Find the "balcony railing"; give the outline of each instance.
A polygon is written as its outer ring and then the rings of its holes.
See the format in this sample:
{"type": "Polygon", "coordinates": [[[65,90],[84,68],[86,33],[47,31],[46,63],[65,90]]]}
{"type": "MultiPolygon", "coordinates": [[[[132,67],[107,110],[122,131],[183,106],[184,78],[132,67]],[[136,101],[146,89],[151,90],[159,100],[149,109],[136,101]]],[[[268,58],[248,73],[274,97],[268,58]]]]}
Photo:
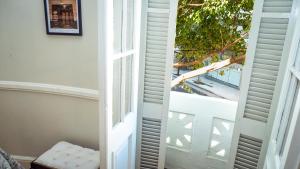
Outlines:
{"type": "Polygon", "coordinates": [[[185,168],[183,169],[206,168],[223,169],[226,162],[227,162],[229,153],[237,106],[237,102],[216,98],[202,96],[193,94],[189,94],[177,92],[171,92],[170,103],[170,108],[168,124],[167,139],[166,141],[168,145],[166,160],[166,167],[174,169],[185,168]]]}

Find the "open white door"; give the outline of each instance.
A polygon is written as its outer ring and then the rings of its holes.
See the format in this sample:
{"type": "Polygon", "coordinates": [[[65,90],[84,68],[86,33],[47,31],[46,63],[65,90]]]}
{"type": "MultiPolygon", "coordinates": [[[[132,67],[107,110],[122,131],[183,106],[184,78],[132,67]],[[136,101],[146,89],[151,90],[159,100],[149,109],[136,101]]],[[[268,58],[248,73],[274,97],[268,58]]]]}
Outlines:
{"type": "Polygon", "coordinates": [[[298,122],[299,125],[300,103],[300,93],[299,89],[300,83],[300,31],[299,33],[300,25],[300,21],[299,12],[294,11],[299,11],[300,7],[300,1],[297,1],[295,5],[295,10],[293,10],[294,14],[290,17],[291,21],[295,23],[295,27],[291,44],[288,61],[287,69],[285,75],[284,82],[281,93],[277,111],[275,119],[266,159],[266,169],[292,169],[296,168],[296,165],[298,156],[292,157],[291,152],[296,150],[292,150],[293,146],[292,140],[294,136],[298,131],[296,131],[296,126],[298,122]]]}
{"type": "Polygon", "coordinates": [[[139,36],[136,36],[139,31],[139,24],[140,9],[138,0],[98,0],[99,33],[98,37],[99,47],[98,65],[99,69],[98,73],[99,79],[99,96],[100,150],[100,169],[134,169],[136,156],[136,137],[137,115],[137,90],[138,72],[139,36]]]}
{"type": "Polygon", "coordinates": [[[178,1],[176,0],[142,0],[142,17],[140,59],[140,73],[139,96],[138,113],[139,111],[138,144],[138,155],[137,168],[142,169],[162,169],[164,168],[166,145],[166,128],[168,116],[171,75],[173,59],[176,25],[176,17],[178,1]]]}
{"type": "Polygon", "coordinates": [[[292,34],[294,27],[294,22],[291,22],[291,14],[294,10],[293,6],[295,6],[293,0],[256,0],[255,2],[251,28],[249,38],[249,45],[247,50],[246,61],[243,71],[240,101],[239,103],[231,149],[230,161],[227,169],[262,169],[264,165],[266,153],[268,146],[275,114],[278,106],[278,102],[289,53],[292,34]]]}

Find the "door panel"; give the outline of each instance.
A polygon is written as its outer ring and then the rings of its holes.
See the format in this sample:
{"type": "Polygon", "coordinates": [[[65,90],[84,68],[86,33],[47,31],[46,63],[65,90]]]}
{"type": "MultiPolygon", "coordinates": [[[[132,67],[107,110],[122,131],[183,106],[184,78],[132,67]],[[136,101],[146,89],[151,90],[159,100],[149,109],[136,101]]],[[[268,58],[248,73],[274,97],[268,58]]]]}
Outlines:
{"type": "MultiPolygon", "coordinates": [[[[277,113],[275,119],[267,155],[266,160],[266,168],[271,169],[275,169],[292,168],[287,164],[287,157],[291,159],[289,164],[293,164],[295,160],[293,157],[289,157],[288,152],[292,152],[294,150],[289,150],[293,147],[291,145],[292,141],[291,138],[294,134],[295,126],[292,122],[299,117],[299,110],[294,111],[297,107],[296,103],[299,103],[299,83],[300,77],[296,75],[299,74],[300,66],[300,34],[299,32],[300,24],[299,14],[295,14],[291,16],[291,21],[296,23],[291,44],[291,50],[289,51],[288,64],[285,74],[284,82],[281,93],[277,113]]],[[[295,8],[300,8],[300,4],[298,1],[295,5],[295,8]]]]}
{"type": "Polygon", "coordinates": [[[138,63],[138,51],[137,46],[139,43],[139,37],[135,35],[139,30],[139,24],[138,20],[139,16],[137,10],[137,4],[135,0],[116,0],[112,1],[108,0],[99,1],[98,0],[99,10],[99,58],[98,62],[99,70],[99,90],[100,96],[99,101],[100,117],[100,154],[101,168],[108,169],[134,169],[136,156],[136,137],[137,115],[137,92],[133,89],[137,87],[138,76],[138,63]]]}
{"type": "Polygon", "coordinates": [[[249,36],[249,43],[246,55],[246,60],[243,71],[241,89],[241,94],[237,114],[231,151],[231,158],[228,169],[235,168],[240,169],[247,168],[260,169],[264,167],[264,163],[272,126],[277,107],[280,92],[287,62],[287,58],[290,46],[291,32],[294,27],[290,23],[290,18],[293,8],[293,0],[265,0],[261,1],[255,1],[251,28],[249,36]]]}
{"type": "Polygon", "coordinates": [[[167,118],[168,112],[171,76],[171,72],[175,38],[176,24],[176,17],[178,1],[176,0],[142,0],[142,20],[140,54],[140,66],[139,104],[138,110],[139,114],[138,149],[139,158],[138,159],[137,168],[156,168],[163,169],[166,149],[165,143],[167,118]]]}

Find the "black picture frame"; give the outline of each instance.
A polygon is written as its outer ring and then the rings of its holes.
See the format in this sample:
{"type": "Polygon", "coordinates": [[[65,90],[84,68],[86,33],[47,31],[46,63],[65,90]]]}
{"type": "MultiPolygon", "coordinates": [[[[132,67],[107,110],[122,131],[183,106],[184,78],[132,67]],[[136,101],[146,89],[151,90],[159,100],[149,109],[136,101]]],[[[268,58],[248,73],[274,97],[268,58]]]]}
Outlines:
{"type": "Polygon", "coordinates": [[[81,0],[60,0],[60,3],[54,3],[58,1],[52,0],[44,0],[45,21],[46,25],[46,31],[48,35],[65,35],[82,36],[82,25],[81,6],[81,0]],[[71,4],[70,3],[71,1],[76,2],[71,4]],[[53,11],[52,12],[53,8],[57,9],[53,11]],[[51,6],[51,12],[50,9],[50,4],[51,6]],[[65,1],[66,3],[63,2],[65,1]]]}

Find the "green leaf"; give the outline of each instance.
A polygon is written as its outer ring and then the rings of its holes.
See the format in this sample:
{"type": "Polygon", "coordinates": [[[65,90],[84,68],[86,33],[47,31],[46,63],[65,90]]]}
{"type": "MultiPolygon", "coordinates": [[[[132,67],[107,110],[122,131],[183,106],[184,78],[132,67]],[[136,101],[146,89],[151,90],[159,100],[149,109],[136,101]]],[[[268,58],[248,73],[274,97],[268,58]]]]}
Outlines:
{"type": "MultiPolygon", "coordinates": [[[[179,0],[177,20],[176,39],[175,47],[179,49],[180,53],[175,55],[179,62],[191,62],[197,60],[203,60],[206,58],[211,57],[209,54],[223,49],[227,45],[240,38],[244,33],[249,31],[250,27],[254,0],[179,0]],[[189,4],[202,4],[197,6],[192,6],[189,4]]],[[[246,50],[246,41],[241,40],[226,50],[225,52],[228,57],[233,57],[245,54],[246,50]]],[[[213,55],[212,57],[212,61],[217,61],[220,59],[213,55]]],[[[197,68],[204,65],[195,65],[193,69],[197,68]]]]}

